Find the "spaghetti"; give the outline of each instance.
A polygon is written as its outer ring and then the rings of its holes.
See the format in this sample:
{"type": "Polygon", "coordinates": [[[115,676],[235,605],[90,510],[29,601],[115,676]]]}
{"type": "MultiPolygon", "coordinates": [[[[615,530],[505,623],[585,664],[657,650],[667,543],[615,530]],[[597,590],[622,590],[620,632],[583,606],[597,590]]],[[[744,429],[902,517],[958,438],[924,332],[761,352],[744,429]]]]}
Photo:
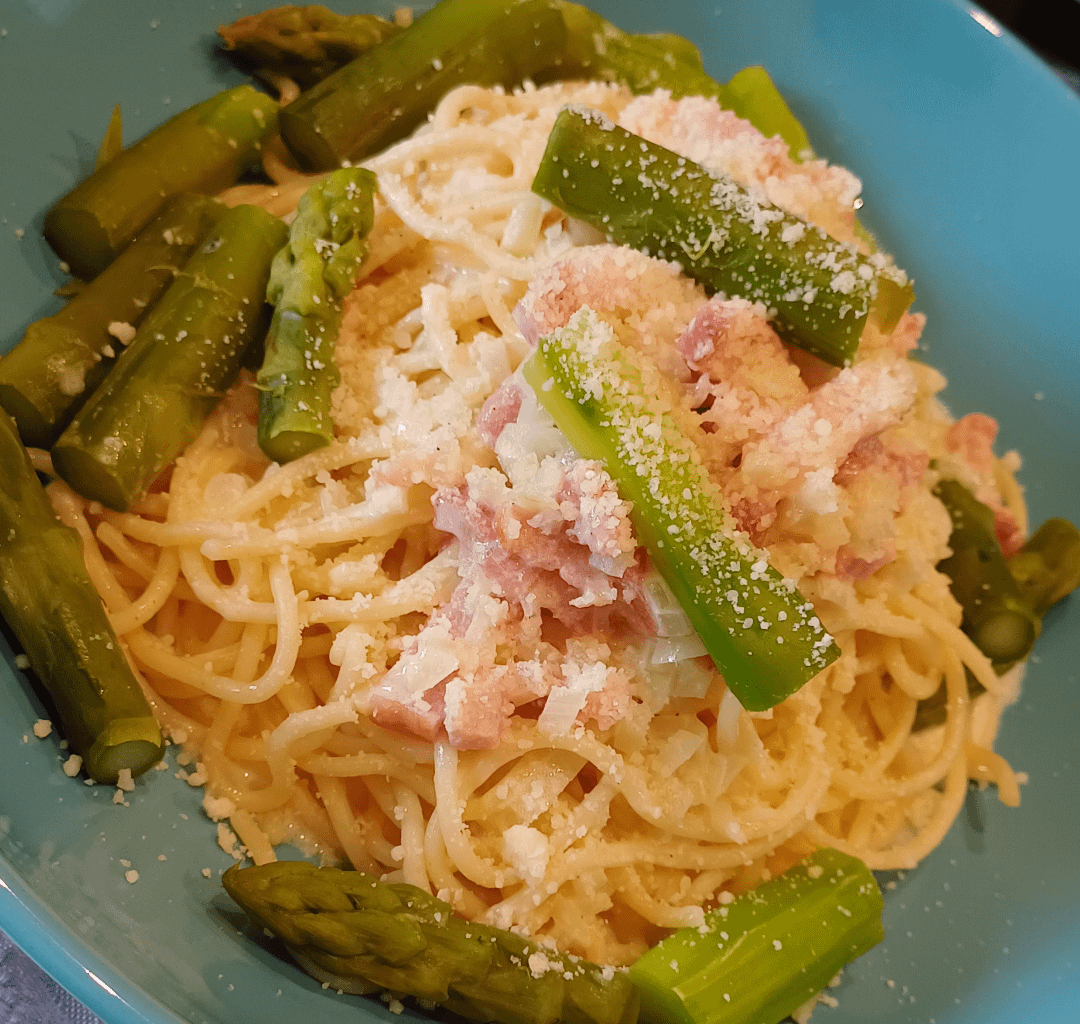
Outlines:
{"type": "MultiPolygon", "coordinates": [[[[961,612],[936,564],[946,555],[950,520],[932,493],[931,459],[962,476],[1005,516],[1024,524],[1019,490],[971,419],[954,424],[934,397],[945,381],[910,358],[922,320],[908,315],[889,337],[868,328],[855,366],[838,373],[783,347],[756,306],[707,298],[672,265],[610,246],[533,195],[529,187],[554,117],[565,102],[582,103],[694,160],[720,168],[844,241],[855,242],[856,178],[821,161],[793,164],[784,147],[702,98],[640,97],[594,82],[505,93],[464,86],[446,97],[423,130],[369,162],[381,182],[370,255],[343,315],[333,444],[285,466],[270,465],[255,444],[256,395],[250,379],[236,385],[165,480],[127,515],[86,504],[57,483],[50,489],[62,519],[82,534],[89,571],[168,731],[207,782],[206,810],[261,863],[282,842],[438,893],[465,915],[525,931],[601,963],[628,964],[669,928],[702,923],[702,907],[772,876],[823,844],[854,853],[874,869],[911,868],[939,842],[958,812],[969,778],[996,782],[1008,803],[1019,799],[1015,775],[991,749],[999,711],[1016,695],[1017,673],[1001,679],[959,628],[961,612]],[[741,709],[658,592],[634,544],[625,509],[601,466],[579,461],[512,375],[528,350],[528,334],[590,303],[654,376],[729,501],[733,515],[812,602],[843,656],[775,709],[753,715],[741,709]],[[916,707],[945,681],[945,725],[913,734],[916,707]],[[986,688],[975,716],[964,668],[986,688]],[[796,424],[807,423],[816,446],[790,441],[796,424]],[[898,381],[886,401],[867,382],[898,381]]],[[[273,186],[243,186],[225,198],[288,213],[309,183],[271,148],[273,186]]]]}

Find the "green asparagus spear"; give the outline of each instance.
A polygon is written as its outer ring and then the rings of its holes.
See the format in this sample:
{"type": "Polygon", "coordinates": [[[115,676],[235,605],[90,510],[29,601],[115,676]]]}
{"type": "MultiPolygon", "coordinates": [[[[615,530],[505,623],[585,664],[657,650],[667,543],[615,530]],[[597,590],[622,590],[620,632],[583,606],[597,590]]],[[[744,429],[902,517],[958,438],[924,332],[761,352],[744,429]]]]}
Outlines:
{"type": "Polygon", "coordinates": [[[218,30],[225,49],[236,56],[244,66],[258,72],[267,71],[294,79],[302,88],[309,88],[372,47],[400,31],[398,25],[372,14],[338,14],[321,5],[296,6],[286,5],[243,17],[229,25],[221,25],[218,30]]]}
{"type": "Polygon", "coordinates": [[[658,257],[679,261],[687,273],[709,289],[764,303],[779,335],[835,366],[851,363],[872,304],[883,330],[890,331],[911,299],[910,286],[899,281],[904,276],[879,258],[867,258],[731,180],[619,128],[597,112],[570,106],[558,115],[532,189],[573,217],[589,222],[618,244],[628,244],[658,257]]]}
{"type": "Polygon", "coordinates": [[[831,849],[822,849],[788,871],[707,915],[705,929],[683,928],[654,947],[630,968],[631,977],[641,992],[641,1024],[776,1024],[824,988],[844,965],[869,950],[883,939],[881,892],[872,874],[860,860],[831,849]]]}
{"type": "Polygon", "coordinates": [[[368,51],[281,109],[280,135],[301,165],[314,170],[330,170],[347,160],[356,161],[405,136],[418,125],[446,92],[461,83],[513,86],[555,62],[563,52],[567,33],[561,16],[548,0],[443,0],[405,30],[368,51]]]}
{"type": "Polygon", "coordinates": [[[567,29],[566,53],[554,67],[541,72],[540,81],[580,77],[620,83],[635,93],[646,93],[658,88],[668,89],[676,97],[698,94],[716,96],[720,86],[705,72],[698,48],[684,38],[671,33],[653,34],[630,34],[623,31],[592,10],[580,4],[556,0],[567,29]]]}
{"type": "MultiPolygon", "coordinates": [[[[993,639],[993,645],[980,643],[979,635],[972,635],[976,643],[992,660],[996,670],[1000,675],[1028,653],[1035,636],[1028,641],[1030,617],[1034,616],[1036,637],[1041,630],[1041,615],[1080,585],[1080,531],[1065,519],[1048,519],[1006,563],[1016,591],[1001,573],[999,560],[1002,556],[993,531],[993,514],[955,481],[943,481],[938,494],[950,512],[955,526],[949,542],[953,549],[967,552],[958,563],[948,559],[938,567],[950,575],[955,596],[963,603],[965,598],[974,605],[970,617],[965,603],[964,628],[971,632],[969,618],[988,617],[983,632],[993,639]],[[995,652],[1002,652],[1003,638],[1018,638],[995,660],[995,652]],[[1000,591],[1004,579],[1005,594],[1000,591]],[[960,579],[959,588],[954,571],[960,579]]],[[[916,731],[945,721],[946,696],[944,683],[934,695],[919,702],[913,727],[916,731]]],[[[974,698],[986,691],[971,672],[965,669],[969,698],[974,698]]]]}
{"type": "Polygon", "coordinates": [[[256,380],[260,389],[259,444],[268,457],[282,464],[328,443],[332,439],[331,395],[341,378],[334,359],[334,345],[341,319],[341,303],[352,287],[367,251],[367,237],[374,220],[373,196],[378,184],[374,173],[360,168],[345,168],[314,184],[300,200],[297,214],[290,227],[289,240],[273,260],[266,299],[276,307],[266,343],[265,358],[256,380]]]}
{"type": "Polygon", "coordinates": [[[668,33],[652,35],[625,33],[588,8],[564,0],[558,4],[568,29],[567,54],[558,66],[541,75],[542,80],[580,76],[616,82],[639,94],[663,87],[675,98],[698,95],[714,98],[725,108],[748,120],[766,136],[780,135],[788,144],[792,159],[799,160],[812,152],[808,137],[764,69],[760,67],[749,67],[739,72],[725,85],[717,82],[705,71],[698,48],[682,37],[668,33]]]}
{"type": "Polygon", "coordinates": [[[722,106],[748,121],[767,137],[779,135],[787,142],[792,159],[798,161],[813,157],[813,150],[805,130],[793,113],[765,69],[759,66],[750,66],[739,71],[723,86],[719,99],[722,106]]]}
{"type": "Polygon", "coordinates": [[[638,537],[648,550],[650,560],[668,583],[732,692],[748,710],[762,711],[780,702],[839,656],[838,648],[792,583],[766,564],[765,556],[733,525],[691,442],[648,392],[640,373],[620,348],[610,327],[585,306],[562,328],[540,338],[536,350],[523,365],[523,374],[581,457],[601,460],[632,507],[631,517],[638,537]]]}
{"type": "Polygon", "coordinates": [[[169,197],[185,191],[213,193],[231,184],[256,160],[263,136],[276,125],[277,103],[246,84],[223,92],[177,115],[101,167],[58,202],[45,215],[44,234],[52,247],[78,277],[89,279],[99,274],[159,211],[169,197]]]}
{"type": "Polygon", "coordinates": [[[176,197],[97,278],[80,291],[60,312],[31,324],[19,345],[0,359],[0,405],[15,419],[24,444],[49,448],[66,424],[106,375],[123,343],[120,339],[142,320],[223,209],[216,201],[193,193],[176,197]],[[109,332],[113,324],[120,338],[109,332]]]}
{"type": "Polygon", "coordinates": [[[121,354],[109,375],[64,431],[52,450],[54,467],[75,491],[121,512],[185,449],[237,374],[246,350],[264,328],[263,303],[272,257],[287,239],[287,229],[281,221],[256,206],[240,206],[227,210],[140,327],[132,344],[121,354]]]}
{"type": "Polygon", "coordinates": [[[359,872],[317,867],[305,862],[279,862],[250,868],[231,867],[222,878],[225,889],[255,923],[278,936],[314,976],[346,991],[372,986],[434,1002],[470,1020],[508,1024],[633,1024],[637,1014],[637,997],[626,973],[548,951],[515,934],[458,918],[448,904],[409,884],[386,884],[359,872]]]}
{"type": "Polygon", "coordinates": [[[52,697],[71,751],[81,757],[88,776],[102,783],[116,783],[120,770],[129,769],[135,777],[160,760],[164,750],[161,733],[127,661],[84,566],[81,540],[76,531],[60,523],[8,416],[0,410],[0,611],[26,652],[30,665],[52,697]]]}
{"type": "Polygon", "coordinates": [[[993,513],[956,480],[941,480],[934,491],[949,513],[952,523],[949,545],[953,553],[937,567],[950,578],[950,589],[963,610],[962,627],[979,649],[997,666],[1006,666],[1027,656],[1041,630],[1041,619],[1021,593],[1006,563],[995,534],[993,513]]]}
{"type": "Polygon", "coordinates": [[[1008,561],[1008,567],[1022,595],[1032,606],[1037,614],[1041,614],[1080,586],[1080,531],[1069,521],[1057,517],[1046,521],[1008,561]]]}

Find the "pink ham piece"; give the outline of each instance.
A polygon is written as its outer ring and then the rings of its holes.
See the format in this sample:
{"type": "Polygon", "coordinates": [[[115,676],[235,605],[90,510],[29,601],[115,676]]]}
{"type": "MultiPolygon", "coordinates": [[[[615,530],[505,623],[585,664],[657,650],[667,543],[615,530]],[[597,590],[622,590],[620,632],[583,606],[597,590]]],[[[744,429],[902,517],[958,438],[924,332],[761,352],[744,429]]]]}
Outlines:
{"type": "Polygon", "coordinates": [[[895,545],[890,545],[888,550],[880,556],[872,560],[866,560],[856,555],[847,544],[839,548],[836,555],[835,574],[838,579],[846,581],[859,581],[870,577],[879,569],[890,562],[895,558],[895,545]]]}
{"type": "MultiPolygon", "coordinates": [[[[612,577],[590,564],[591,549],[570,536],[571,525],[564,519],[557,525],[533,525],[531,512],[509,499],[497,507],[471,496],[468,488],[445,488],[434,495],[436,528],[458,537],[462,547],[461,571],[465,580],[481,575],[498,595],[531,616],[545,609],[580,636],[614,627],[619,618],[647,636],[654,632],[651,621],[638,604],[639,573],[636,561],[624,569],[623,578],[612,577]]],[[[605,524],[604,530],[611,550],[621,551],[621,521],[612,532],[605,524]]]]}
{"type": "Polygon", "coordinates": [[[493,749],[499,745],[511,718],[518,706],[544,696],[550,691],[558,668],[534,662],[486,666],[467,676],[454,676],[446,685],[445,727],[451,745],[461,750],[493,749]]]}
{"type": "Polygon", "coordinates": [[[752,388],[761,399],[792,407],[805,400],[808,392],[786,347],[766,320],[765,308],[739,299],[727,300],[714,297],[699,309],[676,342],[676,347],[690,369],[703,373],[712,380],[743,388],[752,388]]]}
{"type": "MultiPolygon", "coordinates": [[[[493,470],[471,472],[465,486],[441,488],[434,497],[435,527],[459,539],[461,580],[448,602],[440,608],[369,695],[369,712],[380,725],[432,739],[444,732],[457,749],[489,749],[497,746],[518,706],[546,697],[555,688],[557,696],[547,719],[562,723],[569,709],[571,722],[595,720],[605,729],[625,714],[630,704],[630,682],[624,673],[606,669],[600,689],[574,692],[572,670],[555,662],[499,661],[497,655],[533,633],[538,637],[542,613],[551,613],[572,637],[632,631],[652,636],[656,628],[643,597],[643,577],[626,511],[609,477],[598,464],[578,459],[566,469],[557,492],[558,512],[540,516],[513,500],[513,491],[492,479],[493,470]]],[[[491,423],[505,422],[514,401],[492,404],[491,423]]]]}
{"type": "Polygon", "coordinates": [[[633,249],[611,245],[597,245],[574,249],[561,259],[540,271],[513,312],[514,319],[526,340],[535,345],[539,337],[566,325],[572,315],[585,305],[597,312],[647,309],[652,295],[669,292],[672,301],[682,298],[694,288],[681,278],[678,265],[649,257],[633,249]]]}
{"type": "Polygon", "coordinates": [[[726,470],[741,453],[746,443],[768,432],[780,419],[807,400],[808,391],[784,344],[768,324],[763,307],[740,300],[725,300],[715,297],[700,308],[676,342],[676,349],[692,372],[700,374],[689,399],[692,408],[701,410],[699,422],[710,438],[702,453],[722,484],[729,475],[726,470]]]}
{"type": "Polygon", "coordinates": [[[494,450],[497,441],[506,425],[517,421],[523,400],[522,385],[512,376],[492,393],[486,401],[477,417],[476,430],[484,444],[490,449],[494,450]]]}
{"type": "Polygon", "coordinates": [[[620,126],[701,162],[723,145],[744,136],[756,143],[760,154],[766,154],[774,167],[792,164],[787,144],[779,137],[765,138],[748,121],[721,107],[714,101],[704,97],[688,97],[676,101],[666,90],[659,90],[649,95],[639,97],[626,107],[620,117],[620,126]]]}
{"type": "Polygon", "coordinates": [[[837,509],[835,474],[859,442],[898,422],[914,401],[916,390],[913,374],[905,362],[888,363],[867,362],[845,369],[813,391],[808,401],[778,422],[768,433],[744,447],[741,464],[729,490],[733,511],[741,527],[757,538],[774,522],[776,505],[787,497],[805,511],[826,514],[837,509]]]}
{"type": "Polygon", "coordinates": [[[918,313],[904,312],[889,338],[890,344],[897,356],[904,358],[917,347],[926,319],[924,314],[918,313]]]}
{"type": "Polygon", "coordinates": [[[411,700],[405,699],[396,691],[375,692],[370,699],[369,712],[372,720],[384,728],[397,732],[413,735],[433,743],[442,734],[445,709],[444,705],[446,682],[441,682],[411,700]]]}
{"type": "Polygon", "coordinates": [[[790,490],[811,474],[821,474],[824,468],[830,481],[839,466],[860,440],[895,423],[914,401],[915,385],[909,368],[903,363],[886,364],[864,363],[841,371],[837,376],[817,389],[809,400],[744,452],[741,469],[744,482],[765,490],[790,490]]]}
{"type": "Polygon", "coordinates": [[[636,542],[629,517],[629,505],[620,498],[614,482],[599,462],[577,459],[566,471],[556,494],[562,516],[570,525],[567,535],[590,551],[590,564],[602,568],[608,575],[620,578],[635,564],[636,542]]]}
{"type": "Polygon", "coordinates": [[[907,490],[921,481],[930,464],[929,454],[923,450],[906,448],[897,444],[886,445],[878,435],[871,435],[858,442],[840,465],[835,476],[835,481],[842,486],[849,486],[861,474],[869,470],[877,470],[894,476],[901,491],[907,490]]]}
{"type": "Polygon", "coordinates": [[[993,418],[982,413],[972,413],[964,416],[951,425],[946,434],[946,447],[952,452],[956,453],[982,477],[992,477],[996,463],[993,446],[998,430],[998,424],[993,418]]]}
{"type": "Polygon", "coordinates": [[[1006,558],[1016,553],[1023,545],[1025,541],[1024,531],[1012,511],[1003,506],[999,505],[993,508],[995,523],[995,534],[1006,558]]]}

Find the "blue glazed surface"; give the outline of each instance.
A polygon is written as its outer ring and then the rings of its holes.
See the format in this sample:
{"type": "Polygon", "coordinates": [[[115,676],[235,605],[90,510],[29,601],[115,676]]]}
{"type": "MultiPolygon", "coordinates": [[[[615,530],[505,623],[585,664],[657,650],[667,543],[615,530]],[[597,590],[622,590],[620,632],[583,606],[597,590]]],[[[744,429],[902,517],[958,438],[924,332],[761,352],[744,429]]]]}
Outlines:
{"type": "MultiPolygon", "coordinates": [[[[1033,521],[1060,514],[1080,523],[1080,129],[1080,101],[1018,44],[967,4],[942,0],[782,0],[652,3],[610,0],[596,6],[626,28],[678,30],[700,43],[713,74],[723,78],[749,62],[765,64],[805,124],[818,151],[864,178],[865,220],[916,279],[919,308],[928,314],[924,356],[949,375],[946,399],[957,414],[980,408],[1000,419],[1000,446],[1021,450],[1033,521]]],[[[37,741],[30,729],[44,711],[0,640],[0,752],[0,924],[46,969],[111,1024],[218,1024],[391,1019],[382,1005],[329,993],[247,937],[216,879],[228,863],[193,791],[169,770],[140,781],[127,808],[111,804],[112,790],[85,787],[63,776],[56,736],[37,741]],[[123,859],[140,873],[136,885],[125,882],[123,859]]],[[[886,894],[886,941],[845,973],[836,1010],[821,1008],[814,1018],[826,1023],[1073,1024],[1080,1018],[1080,704],[1077,675],[1080,601],[1050,614],[1021,702],[1006,717],[999,749],[1031,777],[1020,810],[1003,809],[992,792],[974,792],[942,847],[886,894]]],[[[215,25],[255,8],[205,0],[0,0],[0,140],[0,345],[11,346],[29,322],[58,308],[50,292],[65,279],[39,233],[44,209],[88,170],[113,103],[122,102],[127,139],[239,77],[211,53],[215,25]]]]}

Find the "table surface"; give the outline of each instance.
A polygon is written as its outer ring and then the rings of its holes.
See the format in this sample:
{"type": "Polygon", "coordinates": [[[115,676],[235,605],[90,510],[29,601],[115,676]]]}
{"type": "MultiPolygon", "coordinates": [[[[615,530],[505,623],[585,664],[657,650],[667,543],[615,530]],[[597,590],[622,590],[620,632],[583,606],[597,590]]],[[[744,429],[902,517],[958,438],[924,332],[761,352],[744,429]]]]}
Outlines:
{"type": "MultiPolygon", "coordinates": [[[[101,1020],[65,990],[32,961],[0,929],[0,1024],[104,1024],[101,1020]]],[[[1068,84],[1080,92],[1080,66],[1065,62],[1060,53],[1046,50],[1040,43],[1053,35],[1047,31],[1045,14],[1033,17],[1030,6],[1008,0],[984,0],[983,5],[1034,46],[1068,84]]],[[[1056,6],[1052,3],[1044,11],[1056,6]]]]}

